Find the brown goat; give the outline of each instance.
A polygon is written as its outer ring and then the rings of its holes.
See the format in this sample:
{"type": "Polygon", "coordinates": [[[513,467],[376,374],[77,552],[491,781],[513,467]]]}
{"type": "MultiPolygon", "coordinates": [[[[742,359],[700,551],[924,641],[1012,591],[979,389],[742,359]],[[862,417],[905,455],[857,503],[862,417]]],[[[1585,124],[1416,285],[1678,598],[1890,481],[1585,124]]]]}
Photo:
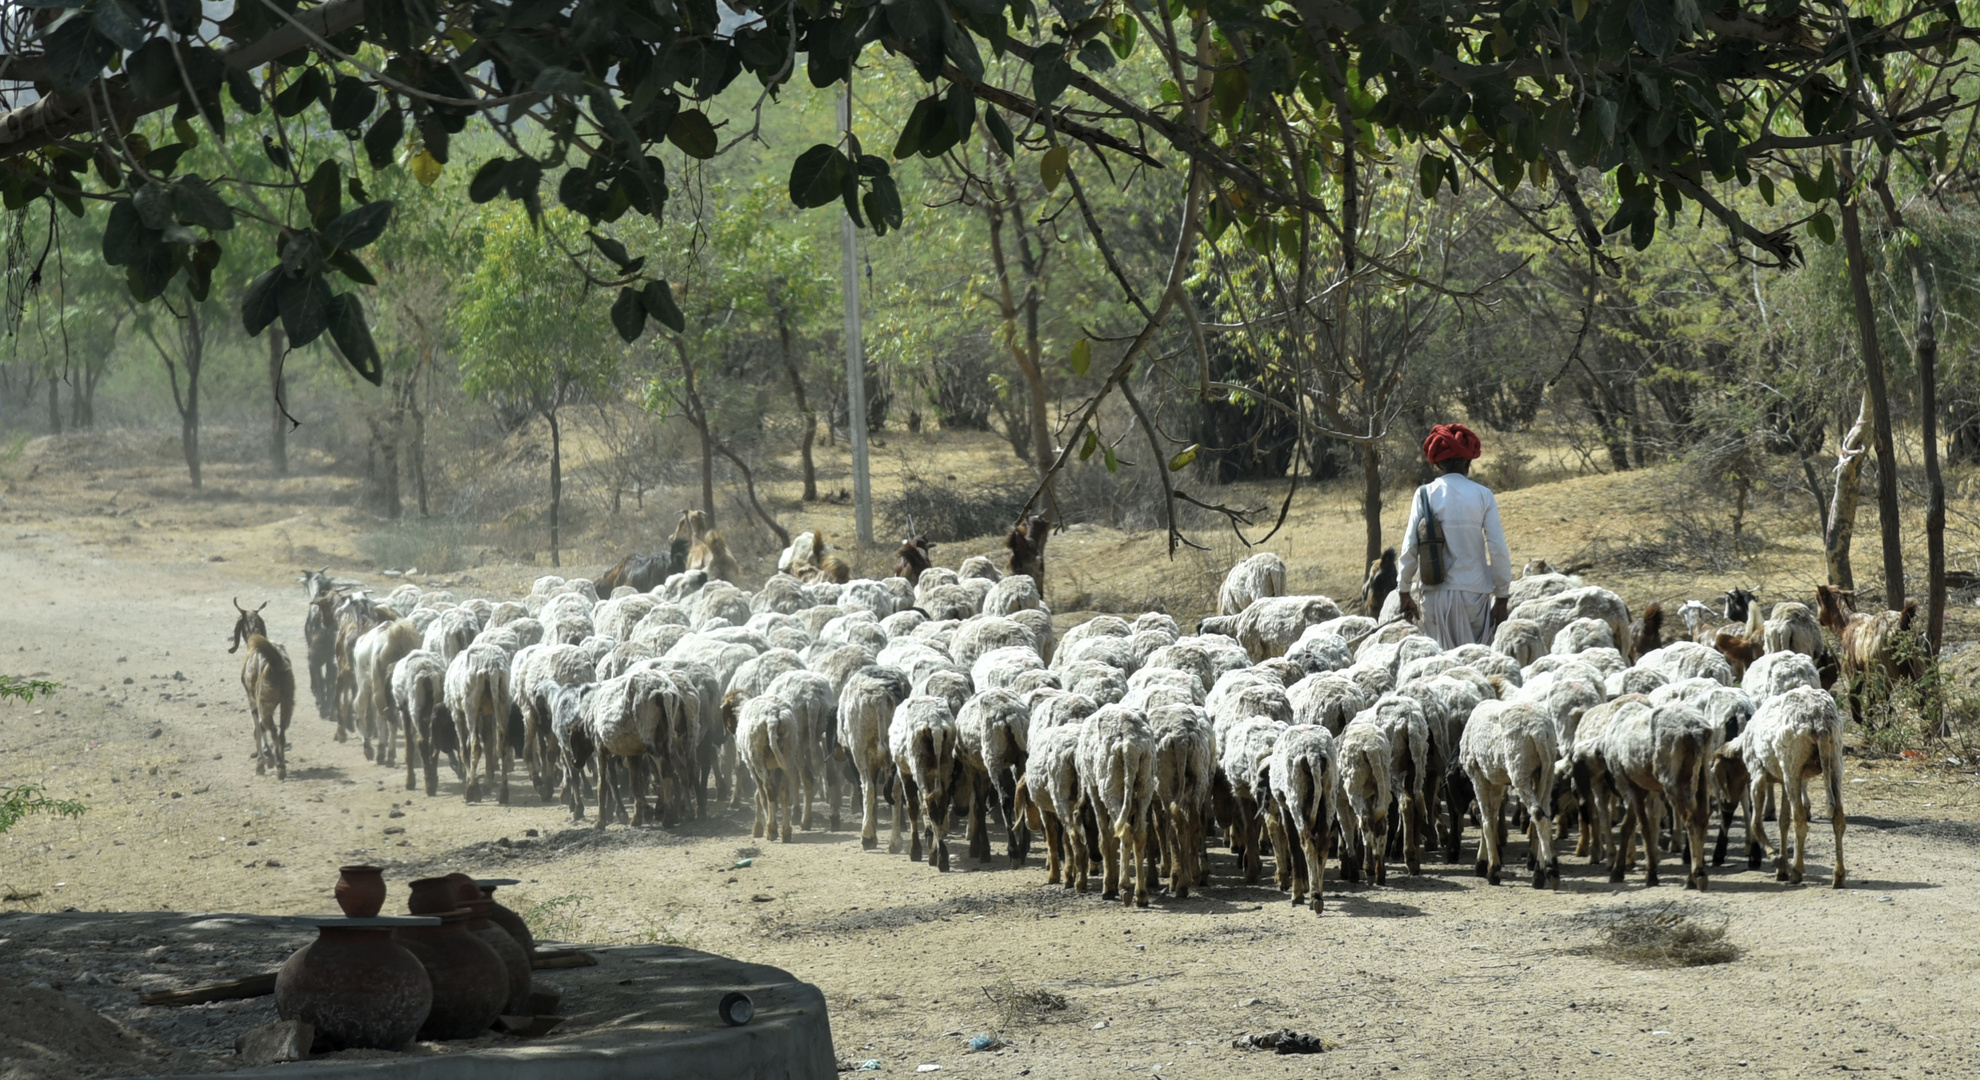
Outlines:
{"type": "Polygon", "coordinates": [[[1915,681],[1924,676],[1929,645],[1912,629],[1917,609],[1916,601],[1908,600],[1901,611],[1885,611],[1874,614],[1855,613],[1850,606],[1851,592],[1825,585],[1817,585],[1817,607],[1819,623],[1837,634],[1840,644],[1838,657],[1841,680],[1845,683],[1852,718],[1861,724],[1863,699],[1872,692],[1885,695],[1897,680],[1915,681]]]}
{"type": "Polygon", "coordinates": [[[236,598],[234,602],[238,615],[229,652],[234,653],[244,643],[248,650],[242,668],[242,683],[248,698],[256,742],[257,775],[264,775],[270,759],[274,763],[278,779],[286,779],[285,749],[287,728],[293,713],[295,701],[295,677],[287,654],[267,638],[265,625],[259,613],[266,603],[253,610],[241,609],[236,598]]]}
{"type": "Polygon", "coordinates": [[[739,566],[728,550],[725,538],[711,526],[708,516],[702,510],[682,510],[674,540],[678,542],[684,539],[689,542],[686,569],[705,571],[712,578],[735,582],[740,575],[739,566]]]}
{"type": "Polygon", "coordinates": [[[827,554],[822,556],[817,564],[805,564],[793,567],[794,575],[801,581],[812,583],[828,583],[845,584],[851,579],[851,567],[836,555],[827,554]]]}
{"type": "Polygon", "coordinates": [[[1024,574],[1033,578],[1041,597],[1046,595],[1044,553],[1051,524],[1041,515],[1030,515],[1012,529],[1006,539],[1006,545],[1011,552],[1008,567],[1011,574],[1024,574]]]}
{"type": "Polygon", "coordinates": [[[631,553],[622,558],[618,564],[594,581],[594,587],[600,598],[609,598],[617,587],[625,586],[642,593],[664,583],[668,576],[685,570],[690,543],[687,538],[678,536],[671,540],[667,551],[651,554],[631,553]]]}
{"type": "Polygon", "coordinates": [[[1759,605],[1751,600],[1748,592],[1744,626],[1723,628],[1713,636],[1711,643],[1729,662],[1735,679],[1741,678],[1748,667],[1764,654],[1764,628],[1759,605]]]}
{"type": "Polygon", "coordinates": [[[1663,612],[1660,604],[1653,602],[1645,607],[1632,639],[1632,657],[1640,658],[1649,652],[1662,647],[1664,643],[1662,634],[1663,612]]]}
{"type": "Polygon", "coordinates": [[[932,566],[930,551],[935,544],[928,541],[924,533],[905,538],[897,552],[894,574],[906,579],[911,587],[917,584],[921,573],[932,566]]]}
{"type": "Polygon", "coordinates": [[[1392,546],[1385,549],[1378,560],[1370,564],[1361,589],[1362,613],[1369,617],[1379,617],[1383,605],[1389,595],[1395,591],[1398,581],[1397,550],[1392,546]]]}

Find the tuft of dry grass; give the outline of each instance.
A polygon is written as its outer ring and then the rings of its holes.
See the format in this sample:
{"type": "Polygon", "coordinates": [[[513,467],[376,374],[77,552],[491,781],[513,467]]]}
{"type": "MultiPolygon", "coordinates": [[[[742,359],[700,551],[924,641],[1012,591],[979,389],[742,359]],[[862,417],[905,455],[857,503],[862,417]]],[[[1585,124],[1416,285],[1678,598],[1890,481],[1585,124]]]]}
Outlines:
{"type": "Polygon", "coordinates": [[[1010,1030],[1022,1025],[1046,1022],[1056,1013],[1067,1012],[1071,1007],[1070,1001],[1063,995],[1040,987],[1022,988],[1006,979],[995,985],[982,988],[984,995],[997,1010],[999,1030],[1010,1030]]]}
{"type": "Polygon", "coordinates": [[[1697,921],[1670,902],[1655,909],[1625,908],[1610,915],[1601,942],[1574,951],[1620,964],[1653,968],[1699,967],[1733,962],[1743,951],[1728,939],[1728,920],[1722,917],[1715,922],[1697,921]]]}

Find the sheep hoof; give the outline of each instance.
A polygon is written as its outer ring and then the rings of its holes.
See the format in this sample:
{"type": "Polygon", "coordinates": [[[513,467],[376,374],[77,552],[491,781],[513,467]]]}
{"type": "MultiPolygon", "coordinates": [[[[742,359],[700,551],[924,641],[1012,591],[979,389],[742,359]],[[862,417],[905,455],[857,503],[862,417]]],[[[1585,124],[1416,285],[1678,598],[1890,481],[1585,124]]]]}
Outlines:
{"type": "Polygon", "coordinates": [[[1803,875],[1798,871],[1792,874],[1789,880],[1790,884],[1799,885],[1803,883],[1803,875]]]}
{"type": "Polygon", "coordinates": [[[1647,872],[1645,879],[1645,884],[1646,888],[1654,888],[1660,886],[1660,880],[1658,875],[1653,872],[1647,872]]]}
{"type": "Polygon", "coordinates": [[[1150,899],[1146,893],[1138,891],[1135,895],[1133,901],[1133,906],[1140,908],[1146,908],[1150,906],[1150,899]]]}
{"type": "Polygon", "coordinates": [[[1541,873],[1536,873],[1533,879],[1533,887],[1536,889],[1548,889],[1550,881],[1550,875],[1543,872],[1541,873]]]}
{"type": "Polygon", "coordinates": [[[1488,883],[1493,886],[1497,886],[1501,884],[1501,875],[1499,871],[1493,870],[1487,874],[1488,883]]]}
{"type": "Polygon", "coordinates": [[[1406,861],[1406,869],[1410,875],[1415,876],[1420,874],[1420,860],[1412,858],[1406,861]]]}
{"type": "Polygon", "coordinates": [[[862,837],[861,842],[862,849],[868,851],[875,850],[878,846],[878,842],[877,837],[862,837]]]}
{"type": "Polygon", "coordinates": [[[1487,877],[1489,874],[1489,866],[1486,862],[1480,861],[1474,865],[1475,876],[1481,877],[1487,877]]]}
{"type": "Polygon", "coordinates": [[[1845,888],[1845,884],[1844,877],[1839,874],[1832,878],[1832,888],[1839,890],[1845,888]]]}

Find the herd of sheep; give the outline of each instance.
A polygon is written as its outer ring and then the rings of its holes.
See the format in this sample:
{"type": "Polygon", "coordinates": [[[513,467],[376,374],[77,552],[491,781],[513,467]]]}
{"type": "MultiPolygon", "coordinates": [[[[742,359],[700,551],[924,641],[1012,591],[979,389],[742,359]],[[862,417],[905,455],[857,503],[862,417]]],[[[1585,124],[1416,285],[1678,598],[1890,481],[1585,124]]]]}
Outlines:
{"type": "MultiPolygon", "coordinates": [[[[319,711],[382,766],[404,761],[407,788],[436,794],[441,757],[464,781],[466,798],[507,800],[515,760],[543,800],[561,799],[580,821],[593,795],[597,823],[668,824],[708,813],[711,781],[718,804],[754,792],[756,834],[784,840],[813,825],[817,803],[837,830],[843,796],[856,787],[863,846],[878,847],[883,803],[891,808],[888,847],[948,870],[950,832],[958,819],[971,858],[989,861],[994,817],[1018,866],[1040,839],[1049,881],[1085,891],[1097,872],[1104,896],[1146,906],[1161,882],[1176,899],[1208,883],[1212,839],[1236,853],[1244,880],[1257,882],[1269,855],[1278,886],[1319,912],[1325,859],[1336,854],[1342,879],[1384,882],[1391,860],[1416,873],[1426,847],[1455,863],[1465,823],[1480,824],[1476,871],[1498,884],[1510,826],[1528,832],[1527,868],[1538,888],[1559,880],[1557,841],[1625,876],[1641,843],[1649,884],[1656,884],[1663,833],[1686,862],[1686,887],[1706,888],[1707,826],[1720,814],[1714,863],[1723,863],[1731,817],[1743,810],[1750,865],[1770,853],[1781,880],[1801,881],[1810,815],[1808,780],[1825,780],[1835,838],[1833,884],[1843,884],[1842,712],[1827,687],[1841,676],[1854,688],[1892,667],[1892,642],[1910,631],[1910,613],[1852,614],[1842,593],[1774,607],[1768,619],[1738,591],[1723,611],[1683,609],[1688,638],[1664,644],[1656,605],[1635,621],[1617,594],[1535,566],[1514,583],[1511,614],[1491,643],[1444,650],[1397,615],[1394,595],[1372,614],[1346,614],[1328,597],[1287,595],[1283,561],[1261,553],[1231,569],[1216,615],[1188,634],[1167,614],[1095,617],[1058,633],[1033,573],[1006,573],[980,555],[953,569],[928,566],[927,545],[908,542],[896,577],[842,581],[789,566],[752,594],[701,569],[676,573],[644,592],[623,585],[601,598],[590,580],[541,577],[520,600],[493,602],[403,585],[381,600],[307,573],[310,683],[319,711]],[[1761,822],[1780,786],[1780,844],[1774,845],[1761,822]],[[1822,625],[1838,631],[1840,657],[1826,647],[1822,625]]],[[[288,710],[266,708],[272,648],[255,612],[243,611],[259,750],[278,764],[288,710]]],[[[817,562],[824,545],[804,535],[797,562],[817,562]]]]}

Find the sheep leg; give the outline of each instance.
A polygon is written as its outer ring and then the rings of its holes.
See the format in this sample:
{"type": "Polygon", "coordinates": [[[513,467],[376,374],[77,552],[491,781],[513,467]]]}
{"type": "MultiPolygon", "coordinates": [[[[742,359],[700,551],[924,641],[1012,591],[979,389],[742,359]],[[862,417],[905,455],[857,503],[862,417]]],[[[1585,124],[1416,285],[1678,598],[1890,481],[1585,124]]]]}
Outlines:
{"type": "Polygon", "coordinates": [[[1503,788],[1491,783],[1480,783],[1474,778],[1481,830],[1480,857],[1477,868],[1479,875],[1495,886],[1500,883],[1502,868],[1501,850],[1504,840],[1501,824],[1501,807],[1504,793],[1503,788]]]}
{"type": "Polygon", "coordinates": [[[1660,884],[1659,865],[1661,855],[1660,848],[1661,815],[1655,807],[1651,793],[1640,787],[1632,780],[1626,780],[1626,791],[1644,844],[1646,867],[1645,887],[1655,887],[1660,884]]]}
{"type": "Polygon", "coordinates": [[[801,773],[788,768],[775,772],[776,790],[775,804],[779,807],[782,816],[780,841],[787,844],[792,842],[794,827],[798,825],[798,809],[795,805],[800,787],[799,781],[801,773]]]}
{"type": "Polygon", "coordinates": [[[1075,881],[1074,889],[1080,892],[1090,892],[1093,849],[1099,844],[1098,832],[1091,806],[1081,802],[1074,810],[1075,820],[1069,823],[1067,827],[1071,840],[1072,867],[1070,871],[1075,881]]]}
{"type": "Polygon", "coordinates": [[[1124,839],[1109,827],[1104,830],[1099,842],[1103,866],[1103,886],[1101,894],[1103,899],[1119,899],[1121,888],[1121,850],[1124,839]]]}
{"type": "Polygon", "coordinates": [[[889,786],[891,817],[891,829],[888,847],[888,854],[899,854],[902,846],[901,839],[903,828],[903,816],[904,797],[902,793],[901,780],[889,780],[889,786]]]}
{"type": "Polygon", "coordinates": [[[1046,884],[1060,884],[1062,879],[1061,856],[1062,847],[1065,842],[1064,831],[1056,815],[1048,811],[1041,811],[1040,816],[1045,841],[1048,876],[1046,884]]]}
{"type": "Polygon", "coordinates": [[[1387,819],[1388,807],[1384,804],[1378,803],[1369,808],[1372,815],[1366,845],[1371,862],[1369,872],[1374,885],[1386,885],[1386,845],[1382,842],[1387,832],[1387,819]]]}
{"type": "Polygon", "coordinates": [[[1152,820],[1159,849],[1159,876],[1168,879],[1170,895],[1179,898],[1187,897],[1188,881],[1185,856],[1180,841],[1182,831],[1177,828],[1178,807],[1156,807],[1152,820]]]}
{"type": "MultiPolygon", "coordinates": [[[[610,769],[610,761],[605,751],[601,749],[595,751],[595,764],[598,778],[597,791],[598,812],[593,827],[602,831],[613,818],[616,808],[616,795],[610,769]]],[[[470,765],[474,764],[471,756],[470,765]]]]}
{"type": "Polygon", "coordinates": [[[877,832],[878,811],[877,806],[877,793],[878,777],[873,769],[864,770],[860,778],[861,795],[863,802],[863,816],[861,844],[863,850],[874,850],[878,847],[877,832]]]}
{"type": "Polygon", "coordinates": [[[1236,796],[1237,808],[1236,819],[1233,823],[1238,841],[1242,846],[1244,877],[1246,884],[1257,884],[1263,871],[1258,850],[1258,816],[1256,807],[1247,795],[1240,794],[1236,796]]]}
{"type": "MultiPolygon", "coordinates": [[[[921,793],[910,776],[902,775],[898,780],[904,797],[906,820],[910,833],[909,856],[911,862],[919,862],[922,857],[921,828],[921,793]]],[[[902,807],[898,802],[895,807],[895,838],[889,849],[891,853],[898,853],[898,835],[901,827],[902,807]]]]}
{"type": "Polygon", "coordinates": [[[1416,793],[1406,792],[1401,795],[1400,814],[1402,822],[1403,857],[1407,871],[1412,876],[1420,875],[1421,865],[1422,824],[1424,802],[1416,793]]]}
{"type": "Polygon", "coordinates": [[[1445,796],[1449,817],[1448,827],[1443,836],[1444,844],[1445,862],[1453,864],[1459,863],[1465,813],[1475,799],[1472,779],[1460,770],[1447,774],[1445,796]]]}
{"type": "Polygon", "coordinates": [[[825,762],[824,773],[828,814],[827,825],[828,831],[835,832],[841,829],[840,801],[843,785],[843,777],[833,761],[828,757],[825,762]]]}
{"type": "Polygon", "coordinates": [[[1802,884],[1804,874],[1804,866],[1811,809],[1805,774],[1799,767],[1792,771],[1782,800],[1788,812],[1792,816],[1795,833],[1794,856],[1789,878],[1790,884],[1802,884]]]}
{"type": "Polygon", "coordinates": [[[1137,814],[1130,824],[1127,834],[1122,837],[1125,880],[1122,900],[1136,907],[1147,907],[1150,902],[1147,873],[1151,863],[1148,857],[1147,843],[1150,823],[1143,815],[1137,814]]]}
{"type": "Polygon", "coordinates": [[[1289,891],[1292,883],[1292,861],[1290,857],[1290,839],[1275,805],[1260,804],[1259,811],[1267,839],[1271,845],[1274,859],[1275,883],[1279,891],[1289,891]]]}

